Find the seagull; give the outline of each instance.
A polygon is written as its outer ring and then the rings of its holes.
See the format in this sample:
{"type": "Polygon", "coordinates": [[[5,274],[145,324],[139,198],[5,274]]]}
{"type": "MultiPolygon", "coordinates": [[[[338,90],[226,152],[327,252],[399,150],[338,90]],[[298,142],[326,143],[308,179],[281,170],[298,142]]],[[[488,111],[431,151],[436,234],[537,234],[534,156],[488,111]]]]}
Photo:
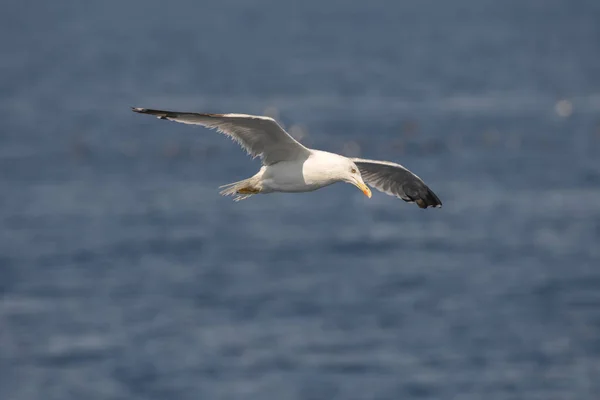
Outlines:
{"type": "Polygon", "coordinates": [[[286,132],[272,117],[231,113],[219,114],[169,111],[143,108],[131,108],[136,113],[153,115],[160,119],[201,126],[223,133],[241,145],[253,158],[260,157],[262,161],[262,167],[255,175],[247,179],[222,186],[220,194],[234,196],[234,200],[238,201],[257,194],[265,194],[275,192],[310,192],[330,185],[337,182],[344,182],[354,185],[370,199],[372,195],[368,185],[386,194],[397,197],[409,203],[416,203],[420,208],[441,207],[442,203],[433,191],[416,175],[401,165],[391,162],[346,157],[337,154],[305,147],[286,132]]]}

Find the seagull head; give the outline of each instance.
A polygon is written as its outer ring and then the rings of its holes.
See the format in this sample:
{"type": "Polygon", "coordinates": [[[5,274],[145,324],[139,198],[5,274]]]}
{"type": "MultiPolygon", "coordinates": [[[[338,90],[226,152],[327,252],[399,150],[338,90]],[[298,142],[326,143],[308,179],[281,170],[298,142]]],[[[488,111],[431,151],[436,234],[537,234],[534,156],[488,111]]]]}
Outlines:
{"type": "Polygon", "coordinates": [[[342,177],[342,181],[349,183],[355,186],[363,192],[366,197],[371,198],[372,194],[370,189],[364,182],[361,175],[360,171],[353,161],[346,159],[348,161],[342,165],[340,172],[342,177]]]}
{"type": "Polygon", "coordinates": [[[321,187],[338,182],[344,182],[352,184],[361,190],[369,199],[372,195],[371,191],[364,182],[359,169],[352,159],[337,154],[316,150],[311,150],[311,156],[308,162],[304,163],[303,169],[304,181],[314,183],[321,187]]]}

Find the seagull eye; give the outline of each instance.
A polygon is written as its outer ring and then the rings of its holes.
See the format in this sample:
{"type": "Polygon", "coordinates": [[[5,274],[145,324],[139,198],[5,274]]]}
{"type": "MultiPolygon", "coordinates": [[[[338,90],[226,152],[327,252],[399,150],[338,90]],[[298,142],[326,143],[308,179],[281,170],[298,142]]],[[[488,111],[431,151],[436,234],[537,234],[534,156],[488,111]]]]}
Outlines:
{"type": "Polygon", "coordinates": [[[357,170],[355,168],[351,168],[351,173],[353,174],[357,173],[357,170]]]}

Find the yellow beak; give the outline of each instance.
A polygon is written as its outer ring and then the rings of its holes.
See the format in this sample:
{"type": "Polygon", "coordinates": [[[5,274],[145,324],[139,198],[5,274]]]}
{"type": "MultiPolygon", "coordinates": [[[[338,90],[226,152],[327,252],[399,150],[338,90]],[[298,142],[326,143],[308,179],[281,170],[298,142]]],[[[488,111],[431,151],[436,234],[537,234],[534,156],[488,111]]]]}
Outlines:
{"type": "Polygon", "coordinates": [[[355,185],[358,188],[364,193],[364,195],[368,197],[369,198],[371,198],[372,194],[370,189],[363,183],[359,182],[356,182],[355,185]]]}

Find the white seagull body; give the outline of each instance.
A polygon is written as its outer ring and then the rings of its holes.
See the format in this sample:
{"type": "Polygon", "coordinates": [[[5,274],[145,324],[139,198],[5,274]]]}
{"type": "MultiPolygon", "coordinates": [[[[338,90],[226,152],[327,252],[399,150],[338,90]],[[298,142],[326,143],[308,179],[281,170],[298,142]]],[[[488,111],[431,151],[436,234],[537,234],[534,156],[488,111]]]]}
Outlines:
{"type": "Polygon", "coordinates": [[[255,175],[245,180],[225,185],[221,194],[236,196],[234,200],[240,200],[256,194],[263,194],[275,192],[309,192],[339,182],[346,182],[354,185],[370,198],[371,192],[367,184],[380,191],[400,198],[407,202],[416,203],[420,208],[441,207],[442,203],[420,178],[401,165],[385,161],[377,161],[346,157],[336,154],[307,148],[293,138],[271,117],[240,114],[207,114],[158,110],[139,108],[133,108],[134,112],[153,115],[159,118],[187,124],[201,125],[208,128],[215,129],[237,141],[252,157],[261,157],[263,166],[255,175]]]}

